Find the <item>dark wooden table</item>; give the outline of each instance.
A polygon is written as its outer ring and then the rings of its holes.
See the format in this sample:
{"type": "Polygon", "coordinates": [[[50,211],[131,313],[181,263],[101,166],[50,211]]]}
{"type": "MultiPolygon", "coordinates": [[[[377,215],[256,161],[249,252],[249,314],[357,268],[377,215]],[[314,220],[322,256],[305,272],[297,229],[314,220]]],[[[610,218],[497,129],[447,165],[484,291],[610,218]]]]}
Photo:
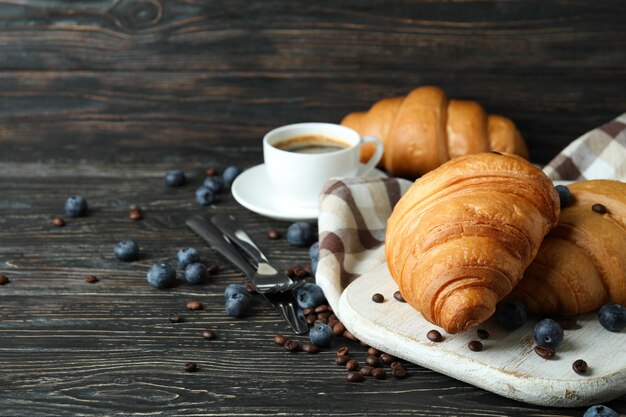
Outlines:
{"type": "MultiPolygon", "coordinates": [[[[73,2],[50,0],[0,3],[0,272],[12,280],[0,288],[0,416],[106,415],[226,415],[249,416],[276,415],[395,415],[581,416],[584,409],[551,409],[514,402],[409,363],[407,379],[346,383],[346,372],[334,363],[335,349],[347,343],[361,362],[366,355],[360,344],[340,339],[317,355],[286,353],[272,342],[273,335],[289,333],[274,311],[258,302],[246,319],[232,319],[223,312],[223,288],[243,278],[183,225],[186,218],[195,213],[235,213],[272,259],[284,266],[308,263],[307,251],[265,236],[269,227],[284,231],[289,223],[268,219],[243,209],[225,192],[213,206],[204,209],[194,201],[194,192],[210,166],[220,170],[232,164],[245,168],[262,162],[260,137],[272,127],[301,120],[339,121],[345,113],[366,108],[380,97],[402,94],[423,83],[442,85],[450,96],[480,100],[489,111],[513,117],[528,141],[535,162],[546,163],[573,138],[625,111],[626,49],[623,2],[473,1],[464,2],[380,1],[194,1],[132,0],[73,2]],[[154,262],[173,262],[178,248],[196,246],[207,263],[218,263],[222,268],[208,283],[199,286],[179,285],[163,292],[148,286],[144,275],[154,262]],[[62,213],[65,199],[76,193],[88,198],[90,214],[54,228],[51,218],[62,213]],[[115,241],[134,238],[143,250],[139,262],[117,262],[112,251],[115,241]],[[164,170],[184,168],[190,182],[182,188],[163,187],[164,170]],[[129,206],[138,204],[146,213],[142,221],[128,220],[129,206]],[[204,310],[186,311],[187,300],[202,300],[204,310]],[[218,340],[206,341],[199,335],[206,328],[218,332],[218,340]],[[184,373],[183,363],[197,362],[198,373],[184,373]],[[176,312],[184,315],[183,323],[171,324],[167,316],[176,312]],[[88,273],[100,279],[93,285],[82,280],[88,273]]],[[[626,413],[626,396],[609,404],[626,413]]]]}

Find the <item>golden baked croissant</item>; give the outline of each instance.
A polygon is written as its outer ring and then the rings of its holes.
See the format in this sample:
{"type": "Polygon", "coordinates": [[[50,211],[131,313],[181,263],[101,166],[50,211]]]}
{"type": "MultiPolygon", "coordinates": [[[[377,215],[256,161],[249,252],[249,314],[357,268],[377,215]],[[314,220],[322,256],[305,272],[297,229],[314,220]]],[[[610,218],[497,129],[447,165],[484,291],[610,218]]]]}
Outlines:
{"type": "Polygon", "coordinates": [[[574,199],[571,205],[562,209],[558,224],[546,237],[539,250],[537,256],[525,272],[523,278],[509,296],[523,302],[529,312],[562,315],[575,315],[595,310],[610,301],[626,305],[626,183],[610,180],[592,180],[571,184],[569,188],[574,199]]]}
{"type": "Polygon", "coordinates": [[[544,236],[556,225],[559,213],[559,198],[550,179],[539,169],[519,156],[494,153],[481,153],[464,156],[451,160],[417,180],[397,203],[387,223],[385,246],[387,265],[405,300],[419,311],[426,319],[451,333],[462,331],[489,318],[495,310],[496,304],[508,294],[522,277],[523,272],[533,259],[544,236]]]}
{"type": "MultiPolygon", "coordinates": [[[[380,163],[390,174],[410,178],[416,178],[437,167],[448,160],[462,155],[492,150],[501,152],[514,153],[528,159],[528,150],[524,141],[512,121],[504,117],[495,115],[487,115],[481,105],[473,101],[449,100],[440,88],[429,86],[415,88],[405,97],[386,98],[379,101],[372,106],[369,111],[350,113],[342,120],[341,124],[352,128],[364,136],[373,136],[382,140],[384,147],[384,153],[380,163]]],[[[366,144],[361,151],[361,161],[368,161],[375,149],[374,144],[366,144]]]]}

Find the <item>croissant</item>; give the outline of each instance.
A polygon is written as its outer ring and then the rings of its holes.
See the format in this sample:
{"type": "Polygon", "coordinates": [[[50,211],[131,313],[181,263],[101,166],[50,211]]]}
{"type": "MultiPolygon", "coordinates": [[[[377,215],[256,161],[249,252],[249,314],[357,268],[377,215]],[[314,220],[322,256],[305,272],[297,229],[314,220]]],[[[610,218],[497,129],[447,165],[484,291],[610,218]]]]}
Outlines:
{"type": "MultiPolygon", "coordinates": [[[[352,128],[364,136],[373,136],[381,139],[385,148],[380,164],[392,175],[410,178],[416,178],[439,166],[448,160],[466,154],[483,152],[491,150],[517,154],[528,159],[528,150],[524,141],[513,122],[505,117],[494,115],[487,115],[481,105],[473,101],[449,100],[440,88],[431,86],[423,86],[413,90],[405,97],[386,98],[379,101],[372,106],[369,111],[350,113],[342,120],[341,124],[352,128]]],[[[375,149],[375,144],[366,144],[361,151],[361,161],[368,161],[375,149]]]]}
{"type": "Polygon", "coordinates": [[[523,302],[531,313],[563,315],[576,315],[597,309],[607,302],[626,304],[626,183],[610,180],[592,180],[571,184],[569,188],[573,197],[573,204],[562,209],[558,224],[547,236],[541,246],[536,257],[525,272],[523,278],[509,296],[523,302]]]}
{"type": "Polygon", "coordinates": [[[385,252],[388,268],[403,297],[429,321],[452,333],[460,332],[489,318],[495,310],[495,305],[508,294],[522,277],[523,272],[533,259],[545,235],[556,225],[559,213],[559,198],[550,179],[540,170],[524,159],[514,155],[491,153],[479,153],[453,159],[415,181],[395,206],[387,223],[385,242],[385,252]]]}

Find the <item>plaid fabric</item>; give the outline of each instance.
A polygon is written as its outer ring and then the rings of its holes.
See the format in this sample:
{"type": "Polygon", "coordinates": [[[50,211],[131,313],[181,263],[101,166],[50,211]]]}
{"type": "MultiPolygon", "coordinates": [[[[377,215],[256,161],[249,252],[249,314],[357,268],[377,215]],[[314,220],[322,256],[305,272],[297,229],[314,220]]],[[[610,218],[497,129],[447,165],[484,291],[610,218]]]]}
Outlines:
{"type": "MultiPolygon", "coordinates": [[[[384,243],[386,222],[395,204],[412,183],[398,178],[354,179],[349,179],[329,181],[320,197],[320,214],[318,222],[320,249],[320,256],[316,274],[316,281],[322,288],[330,305],[338,313],[338,301],[344,289],[362,274],[371,270],[385,262],[384,243]]],[[[554,180],[579,180],[597,178],[608,178],[626,181],[626,113],[615,120],[582,136],[567,147],[545,168],[546,174],[554,180]]]]}
{"type": "Polygon", "coordinates": [[[614,120],[585,134],[571,143],[544,168],[544,172],[553,180],[562,180],[577,181],[593,179],[613,179],[626,182],[626,112],[614,120]]]}

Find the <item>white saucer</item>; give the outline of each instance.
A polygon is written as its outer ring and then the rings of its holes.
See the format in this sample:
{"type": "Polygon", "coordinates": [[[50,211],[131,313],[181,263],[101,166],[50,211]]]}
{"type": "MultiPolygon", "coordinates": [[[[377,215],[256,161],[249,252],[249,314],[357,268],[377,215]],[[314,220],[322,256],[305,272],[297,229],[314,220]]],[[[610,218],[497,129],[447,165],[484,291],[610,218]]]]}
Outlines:
{"type": "MultiPolygon", "coordinates": [[[[264,164],[260,164],[244,171],[236,178],[231,187],[232,195],[239,204],[252,211],[270,218],[286,221],[316,221],[319,215],[319,211],[318,207],[303,207],[295,205],[285,199],[275,190],[270,181],[264,164]]],[[[371,178],[386,177],[386,174],[376,168],[366,177],[371,178]]]]}

